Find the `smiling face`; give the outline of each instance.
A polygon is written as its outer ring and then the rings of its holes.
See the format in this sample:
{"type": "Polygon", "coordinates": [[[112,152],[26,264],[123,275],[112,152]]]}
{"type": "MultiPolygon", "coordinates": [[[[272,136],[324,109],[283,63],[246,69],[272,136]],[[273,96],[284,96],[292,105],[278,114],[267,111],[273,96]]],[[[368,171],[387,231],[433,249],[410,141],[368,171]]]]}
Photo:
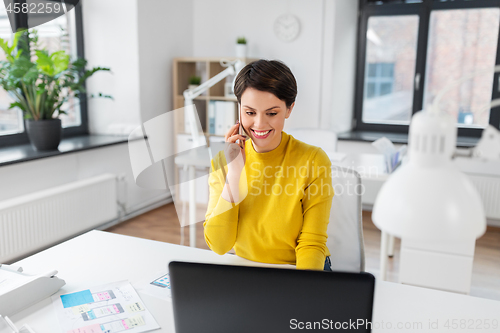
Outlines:
{"type": "Polygon", "coordinates": [[[261,153],[270,151],[278,147],[281,141],[281,133],[283,129],[285,121],[290,115],[295,103],[293,103],[287,110],[286,103],[278,98],[273,93],[258,90],[253,88],[247,88],[241,96],[241,122],[243,126],[252,139],[254,148],[256,152],[261,153]]]}

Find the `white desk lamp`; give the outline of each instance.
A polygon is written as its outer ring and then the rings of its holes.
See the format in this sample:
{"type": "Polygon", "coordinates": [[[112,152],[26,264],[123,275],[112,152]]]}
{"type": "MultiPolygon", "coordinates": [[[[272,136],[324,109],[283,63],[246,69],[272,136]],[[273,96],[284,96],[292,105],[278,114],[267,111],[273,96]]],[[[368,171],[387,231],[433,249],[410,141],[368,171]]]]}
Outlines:
{"type": "MultiPolygon", "coordinates": [[[[201,127],[199,124],[199,119],[195,113],[195,110],[193,100],[211,87],[227,77],[232,75],[236,76],[245,64],[242,60],[228,61],[221,60],[221,65],[227,68],[197,87],[192,89],[188,89],[183,92],[184,100],[186,121],[188,121],[191,133],[193,144],[193,148],[190,153],[194,155],[196,154],[195,148],[207,145],[207,143],[204,135],[200,135],[201,127]]],[[[196,247],[196,190],[195,174],[196,166],[192,164],[187,166],[189,171],[188,175],[189,183],[189,215],[190,237],[190,247],[196,247]]],[[[208,149],[210,161],[212,159],[211,150],[208,149]]],[[[198,156],[192,156],[193,160],[197,160],[198,156]]]]}
{"type": "MultiPolygon", "coordinates": [[[[457,127],[452,117],[440,111],[438,106],[442,96],[452,88],[486,70],[463,78],[450,84],[437,95],[431,109],[416,113],[412,119],[409,131],[409,159],[392,174],[381,188],[374,204],[372,218],[378,228],[392,235],[402,238],[400,269],[399,276],[402,283],[464,293],[469,293],[475,244],[475,239],[483,235],[486,229],[486,221],[483,204],[479,194],[470,180],[452,164],[452,159],[456,148],[457,127]]],[[[500,159],[500,153],[490,150],[500,144],[500,133],[490,125],[484,132],[482,138],[470,155],[500,159]]],[[[500,101],[494,100],[492,106],[500,105],[500,101]]],[[[500,71],[500,66],[496,66],[495,72],[500,71]]]]}

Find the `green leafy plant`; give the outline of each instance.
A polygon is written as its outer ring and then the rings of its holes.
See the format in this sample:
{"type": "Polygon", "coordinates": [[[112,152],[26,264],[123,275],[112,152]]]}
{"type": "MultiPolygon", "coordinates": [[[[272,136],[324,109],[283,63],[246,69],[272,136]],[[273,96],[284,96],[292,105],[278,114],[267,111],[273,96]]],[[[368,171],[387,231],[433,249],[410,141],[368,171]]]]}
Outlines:
{"type": "MultiPolygon", "coordinates": [[[[81,58],[71,62],[69,55],[64,51],[57,51],[52,53],[38,46],[38,36],[36,30],[29,31],[25,30],[15,34],[11,45],[5,40],[0,37],[0,48],[5,52],[6,60],[0,62],[0,85],[13,96],[15,102],[10,104],[10,108],[18,107],[23,111],[25,119],[41,120],[54,118],[67,113],[60,108],[72,97],[78,98],[86,93],[84,81],[98,71],[110,71],[110,68],[96,67],[89,70],[85,69],[87,61],[81,58]]],[[[111,96],[98,93],[98,97],[111,98],[111,96]]]]}
{"type": "Polygon", "coordinates": [[[189,84],[194,85],[199,85],[201,82],[201,77],[197,76],[191,76],[189,79],[189,84]]]}
{"type": "Polygon", "coordinates": [[[237,44],[246,44],[247,42],[245,37],[238,37],[237,40],[237,44]]]}

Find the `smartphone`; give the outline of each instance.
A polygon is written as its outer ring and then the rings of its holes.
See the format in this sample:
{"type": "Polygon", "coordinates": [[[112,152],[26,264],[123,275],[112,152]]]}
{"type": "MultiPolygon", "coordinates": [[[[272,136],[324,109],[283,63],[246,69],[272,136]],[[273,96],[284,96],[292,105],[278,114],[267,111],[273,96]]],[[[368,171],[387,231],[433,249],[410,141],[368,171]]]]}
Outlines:
{"type": "Polygon", "coordinates": [[[168,272],[167,274],[151,282],[150,284],[163,288],[171,289],[170,288],[170,278],[168,272]]]}
{"type": "MultiPolygon", "coordinates": [[[[239,130],[238,134],[246,136],[246,140],[248,140],[249,136],[248,135],[244,129],[241,122],[241,107],[239,103],[238,104],[238,112],[239,130]]],[[[243,143],[239,142],[241,140],[238,140],[239,143],[242,148],[244,148],[243,143]]]]}

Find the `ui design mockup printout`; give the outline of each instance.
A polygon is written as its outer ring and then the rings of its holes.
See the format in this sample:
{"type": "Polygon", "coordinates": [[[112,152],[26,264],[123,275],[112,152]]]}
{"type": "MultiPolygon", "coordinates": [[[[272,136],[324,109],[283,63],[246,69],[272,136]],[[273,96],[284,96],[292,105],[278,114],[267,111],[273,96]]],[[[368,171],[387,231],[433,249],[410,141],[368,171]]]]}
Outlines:
{"type": "Polygon", "coordinates": [[[128,281],[121,281],[68,294],[52,296],[52,302],[56,310],[62,333],[115,333],[119,332],[128,333],[134,333],[145,332],[160,328],[152,315],[146,308],[136,291],[128,281]]]}

